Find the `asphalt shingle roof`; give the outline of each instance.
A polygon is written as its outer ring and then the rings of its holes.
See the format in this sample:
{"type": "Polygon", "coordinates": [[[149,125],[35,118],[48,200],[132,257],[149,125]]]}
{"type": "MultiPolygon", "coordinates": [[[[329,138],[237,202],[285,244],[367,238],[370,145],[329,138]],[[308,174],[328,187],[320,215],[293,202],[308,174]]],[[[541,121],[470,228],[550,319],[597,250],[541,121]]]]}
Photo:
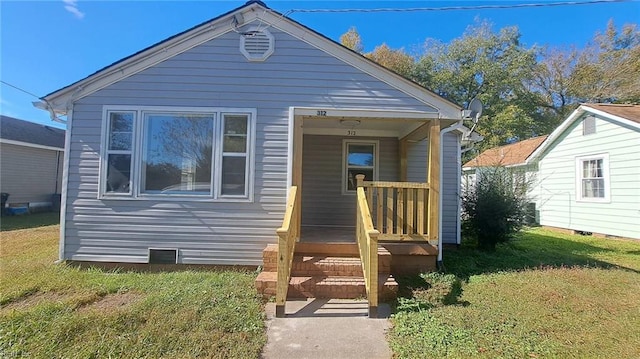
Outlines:
{"type": "Polygon", "coordinates": [[[592,108],[598,110],[633,121],[633,122],[640,123],[640,105],[622,104],[599,104],[585,103],[584,106],[592,108]]]}
{"type": "Polygon", "coordinates": [[[40,145],[60,148],[64,148],[65,140],[65,131],[61,129],[56,128],[40,124],[22,120],[6,116],[0,116],[0,138],[7,140],[17,141],[22,142],[40,145]]]}
{"type": "Polygon", "coordinates": [[[489,149],[483,152],[473,159],[464,164],[463,167],[481,167],[504,166],[509,166],[523,164],[526,160],[544,141],[548,135],[544,135],[520,141],[515,143],[489,149]]]}

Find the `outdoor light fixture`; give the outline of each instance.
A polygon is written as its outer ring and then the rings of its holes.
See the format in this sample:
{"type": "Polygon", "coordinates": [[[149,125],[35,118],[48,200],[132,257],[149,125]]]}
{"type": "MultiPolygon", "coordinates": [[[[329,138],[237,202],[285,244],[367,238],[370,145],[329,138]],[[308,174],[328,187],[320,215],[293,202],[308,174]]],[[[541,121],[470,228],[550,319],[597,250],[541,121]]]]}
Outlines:
{"type": "Polygon", "coordinates": [[[361,122],[359,121],[361,120],[340,120],[340,125],[347,128],[353,128],[359,126],[361,122]]]}

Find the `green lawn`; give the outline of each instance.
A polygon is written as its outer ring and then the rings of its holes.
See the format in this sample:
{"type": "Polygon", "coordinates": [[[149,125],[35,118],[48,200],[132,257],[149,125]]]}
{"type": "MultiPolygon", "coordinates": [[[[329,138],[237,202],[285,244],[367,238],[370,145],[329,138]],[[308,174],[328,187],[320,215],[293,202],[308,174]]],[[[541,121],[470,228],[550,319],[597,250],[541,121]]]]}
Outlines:
{"type": "Polygon", "coordinates": [[[0,357],[17,357],[50,358],[54,357],[85,358],[125,357],[130,358],[176,358],[203,357],[226,358],[257,358],[266,341],[263,305],[254,288],[255,273],[239,271],[192,271],[161,273],[147,273],[108,271],[96,269],[85,270],[70,266],[52,264],[57,259],[58,225],[2,232],[0,240],[0,357]]]}
{"type": "Polygon", "coordinates": [[[432,273],[416,277],[400,279],[401,293],[393,320],[394,327],[389,336],[391,347],[398,358],[444,357],[449,358],[636,358],[640,357],[640,241],[618,240],[559,234],[539,229],[524,231],[516,240],[498,247],[496,253],[483,253],[466,246],[444,252],[446,273],[432,273]]]}
{"type": "Polygon", "coordinates": [[[60,220],[59,216],[59,212],[43,212],[33,214],[14,216],[6,216],[0,217],[0,231],[9,231],[19,229],[33,228],[52,225],[59,224],[60,220]]]}

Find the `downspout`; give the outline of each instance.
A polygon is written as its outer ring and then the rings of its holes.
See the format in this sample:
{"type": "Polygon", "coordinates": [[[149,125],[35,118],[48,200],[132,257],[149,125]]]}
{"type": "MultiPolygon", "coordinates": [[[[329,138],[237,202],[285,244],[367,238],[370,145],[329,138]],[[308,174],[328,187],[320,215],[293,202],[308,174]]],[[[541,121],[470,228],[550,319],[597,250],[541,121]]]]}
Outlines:
{"type": "MultiPolygon", "coordinates": [[[[442,197],[443,189],[442,191],[443,181],[443,172],[442,167],[444,155],[444,136],[445,134],[458,129],[463,126],[463,121],[461,120],[452,125],[440,131],[440,146],[441,144],[439,159],[440,164],[441,168],[439,182],[440,180],[440,191],[439,210],[440,216],[439,214],[438,235],[438,248],[437,267],[441,269],[443,268],[442,263],[442,253],[443,245],[442,234],[443,230],[442,226],[443,222],[443,202],[442,197]]],[[[458,207],[458,217],[460,215],[458,207]]],[[[459,164],[459,158],[456,163],[459,164]]],[[[459,225],[458,230],[459,232],[459,225]]]]}

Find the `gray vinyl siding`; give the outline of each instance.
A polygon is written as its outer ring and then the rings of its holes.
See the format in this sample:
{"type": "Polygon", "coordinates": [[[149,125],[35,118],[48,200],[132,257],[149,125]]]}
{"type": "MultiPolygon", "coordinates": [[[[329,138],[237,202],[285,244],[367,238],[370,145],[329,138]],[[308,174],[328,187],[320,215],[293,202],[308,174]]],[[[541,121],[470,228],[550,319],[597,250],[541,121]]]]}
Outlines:
{"type": "MultiPolygon", "coordinates": [[[[442,239],[443,243],[457,243],[457,233],[459,224],[458,207],[459,187],[458,167],[460,166],[460,160],[458,157],[459,135],[452,132],[444,133],[442,144],[443,157],[442,166],[442,176],[443,180],[441,184],[442,216],[442,239]]],[[[427,182],[428,146],[428,140],[408,144],[407,180],[411,182],[427,182]]]]}
{"type": "Polygon", "coordinates": [[[397,181],[399,172],[398,163],[398,139],[392,138],[349,137],[316,135],[305,135],[303,141],[303,174],[302,197],[302,224],[310,226],[334,226],[355,227],[356,201],[356,194],[342,194],[343,140],[372,141],[378,141],[379,165],[379,181],[397,181]]]}
{"type": "Polygon", "coordinates": [[[230,32],[120,81],[77,101],[74,106],[70,149],[68,201],[66,219],[65,258],[75,260],[128,262],[146,262],[148,247],[180,248],[179,263],[262,265],[261,251],[267,244],[276,242],[275,230],[280,226],[284,213],[287,189],[287,146],[289,106],[302,106],[332,108],[403,109],[427,111],[432,110],[412,97],[295,38],[272,27],[270,30],[276,39],[274,54],[264,62],[248,62],[239,51],[239,34],[230,32]],[[254,199],[253,203],[237,203],[146,200],[98,200],[98,189],[102,111],[103,105],[255,108],[257,112],[254,199]]]}
{"type": "Polygon", "coordinates": [[[62,151],[43,149],[3,143],[0,146],[0,192],[10,193],[8,203],[20,203],[51,202],[51,195],[60,192],[63,159],[64,155],[62,151]]]}
{"type": "Polygon", "coordinates": [[[539,169],[537,177],[537,203],[541,225],[565,228],[582,231],[640,239],[640,164],[640,130],[625,127],[602,118],[596,118],[596,134],[582,135],[582,121],[578,120],[548,149],[539,162],[539,169]],[[576,197],[576,157],[608,153],[609,161],[610,201],[606,203],[579,201],[576,197]]]}

